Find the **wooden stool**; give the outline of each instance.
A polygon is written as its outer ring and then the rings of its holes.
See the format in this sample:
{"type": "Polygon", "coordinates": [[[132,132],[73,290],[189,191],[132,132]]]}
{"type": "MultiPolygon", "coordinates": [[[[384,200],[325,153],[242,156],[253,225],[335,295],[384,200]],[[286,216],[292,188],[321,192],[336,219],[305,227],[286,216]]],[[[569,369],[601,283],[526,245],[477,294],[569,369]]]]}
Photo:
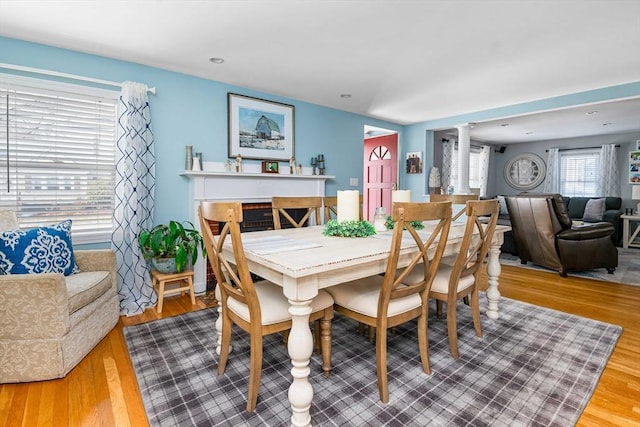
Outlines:
{"type": "Polygon", "coordinates": [[[163,273],[156,270],[151,270],[152,283],[155,289],[157,284],[158,298],[157,312],[161,314],[163,306],[163,300],[165,295],[181,294],[184,291],[188,291],[190,295],[192,305],[195,305],[195,298],[193,286],[193,278],[194,272],[191,270],[187,270],[177,273],[163,273]],[[169,284],[175,284],[177,283],[178,287],[172,287],[168,289],[164,287],[169,284]]]}

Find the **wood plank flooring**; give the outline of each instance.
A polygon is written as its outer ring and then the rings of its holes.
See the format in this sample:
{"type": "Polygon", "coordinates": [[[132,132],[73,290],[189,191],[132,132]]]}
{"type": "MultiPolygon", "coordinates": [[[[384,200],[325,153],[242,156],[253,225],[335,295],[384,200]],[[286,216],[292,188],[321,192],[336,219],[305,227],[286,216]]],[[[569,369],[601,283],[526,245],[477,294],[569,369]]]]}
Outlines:
{"type": "MultiPolygon", "coordinates": [[[[30,383],[0,385],[0,426],[116,426],[148,426],[147,420],[122,332],[123,326],[141,323],[204,308],[206,304],[199,297],[195,306],[191,305],[188,296],[165,298],[163,313],[158,315],[154,309],[149,309],[142,315],[121,319],[115,329],[73,370],[64,379],[30,383]]],[[[537,271],[514,267],[504,266],[500,280],[500,291],[503,296],[623,326],[624,330],[592,398],[579,421],[577,426],[640,426],[640,287],[601,282],[578,278],[562,278],[556,273],[537,271]]]]}

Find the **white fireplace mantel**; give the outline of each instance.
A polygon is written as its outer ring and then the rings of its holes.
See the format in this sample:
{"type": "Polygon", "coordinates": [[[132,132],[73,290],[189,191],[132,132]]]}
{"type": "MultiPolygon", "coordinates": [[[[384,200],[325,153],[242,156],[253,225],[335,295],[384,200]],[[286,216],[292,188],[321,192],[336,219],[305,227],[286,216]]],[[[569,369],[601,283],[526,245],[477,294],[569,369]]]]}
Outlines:
{"type": "MultiPolygon", "coordinates": [[[[245,203],[251,203],[270,202],[272,196],[325,196],[325,182],[336,177],[329,175],[303,175],[260,173],[242,173],[211,171],[184,171],[179,174],[186,177],[190,180],[190,217],[194,225],[199,228],[199,219],[197,215],[197,207],[201,201],[237,201],[245,203]]],[[[197,294],[206,293],[206,259],[200,259],[196,264],[194,270],[194,289],[197,294]]]]}

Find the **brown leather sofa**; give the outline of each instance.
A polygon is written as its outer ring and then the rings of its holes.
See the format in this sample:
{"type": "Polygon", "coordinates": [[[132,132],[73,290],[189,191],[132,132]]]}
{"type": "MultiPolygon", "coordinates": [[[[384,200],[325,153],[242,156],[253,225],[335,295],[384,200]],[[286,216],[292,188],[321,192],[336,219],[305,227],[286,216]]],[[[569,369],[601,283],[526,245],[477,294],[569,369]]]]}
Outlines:
{"type": "Polygon", "coordinates": [[[588,223],[578,226],[572,226],[572,222],[567,210],[567,205],[560,194],[530,195],[505,198],[508,209],[517,250],[523,265],[530,261],[536,264],[559,271],[564,278],[569,271],[581,271],[599,268],[605,268],[612,275],[618,264],[618,252],[611,238],[615,230],[614,226],[607,222],[588,223]]]}

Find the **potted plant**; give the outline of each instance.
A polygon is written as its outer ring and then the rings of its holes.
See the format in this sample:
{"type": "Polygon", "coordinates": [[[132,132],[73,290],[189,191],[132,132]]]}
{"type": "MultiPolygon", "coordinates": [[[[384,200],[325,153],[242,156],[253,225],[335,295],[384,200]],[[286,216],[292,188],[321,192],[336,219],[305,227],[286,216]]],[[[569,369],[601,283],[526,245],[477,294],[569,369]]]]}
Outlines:
{"type": "Polygon", "coordinates": [[[191,222],[187,221],[183,223],[171,220],[168,224],[159,224],[148,230],[142,230],[137,238],[143,255],[146,260],[151,260],[154,268],[163,273],[180,272],[184,270],[189,260],[193,266],[196,262],[198,257],[199,249],[204,257],[206,252],[201,234],[195,228],[191,222]]]}

